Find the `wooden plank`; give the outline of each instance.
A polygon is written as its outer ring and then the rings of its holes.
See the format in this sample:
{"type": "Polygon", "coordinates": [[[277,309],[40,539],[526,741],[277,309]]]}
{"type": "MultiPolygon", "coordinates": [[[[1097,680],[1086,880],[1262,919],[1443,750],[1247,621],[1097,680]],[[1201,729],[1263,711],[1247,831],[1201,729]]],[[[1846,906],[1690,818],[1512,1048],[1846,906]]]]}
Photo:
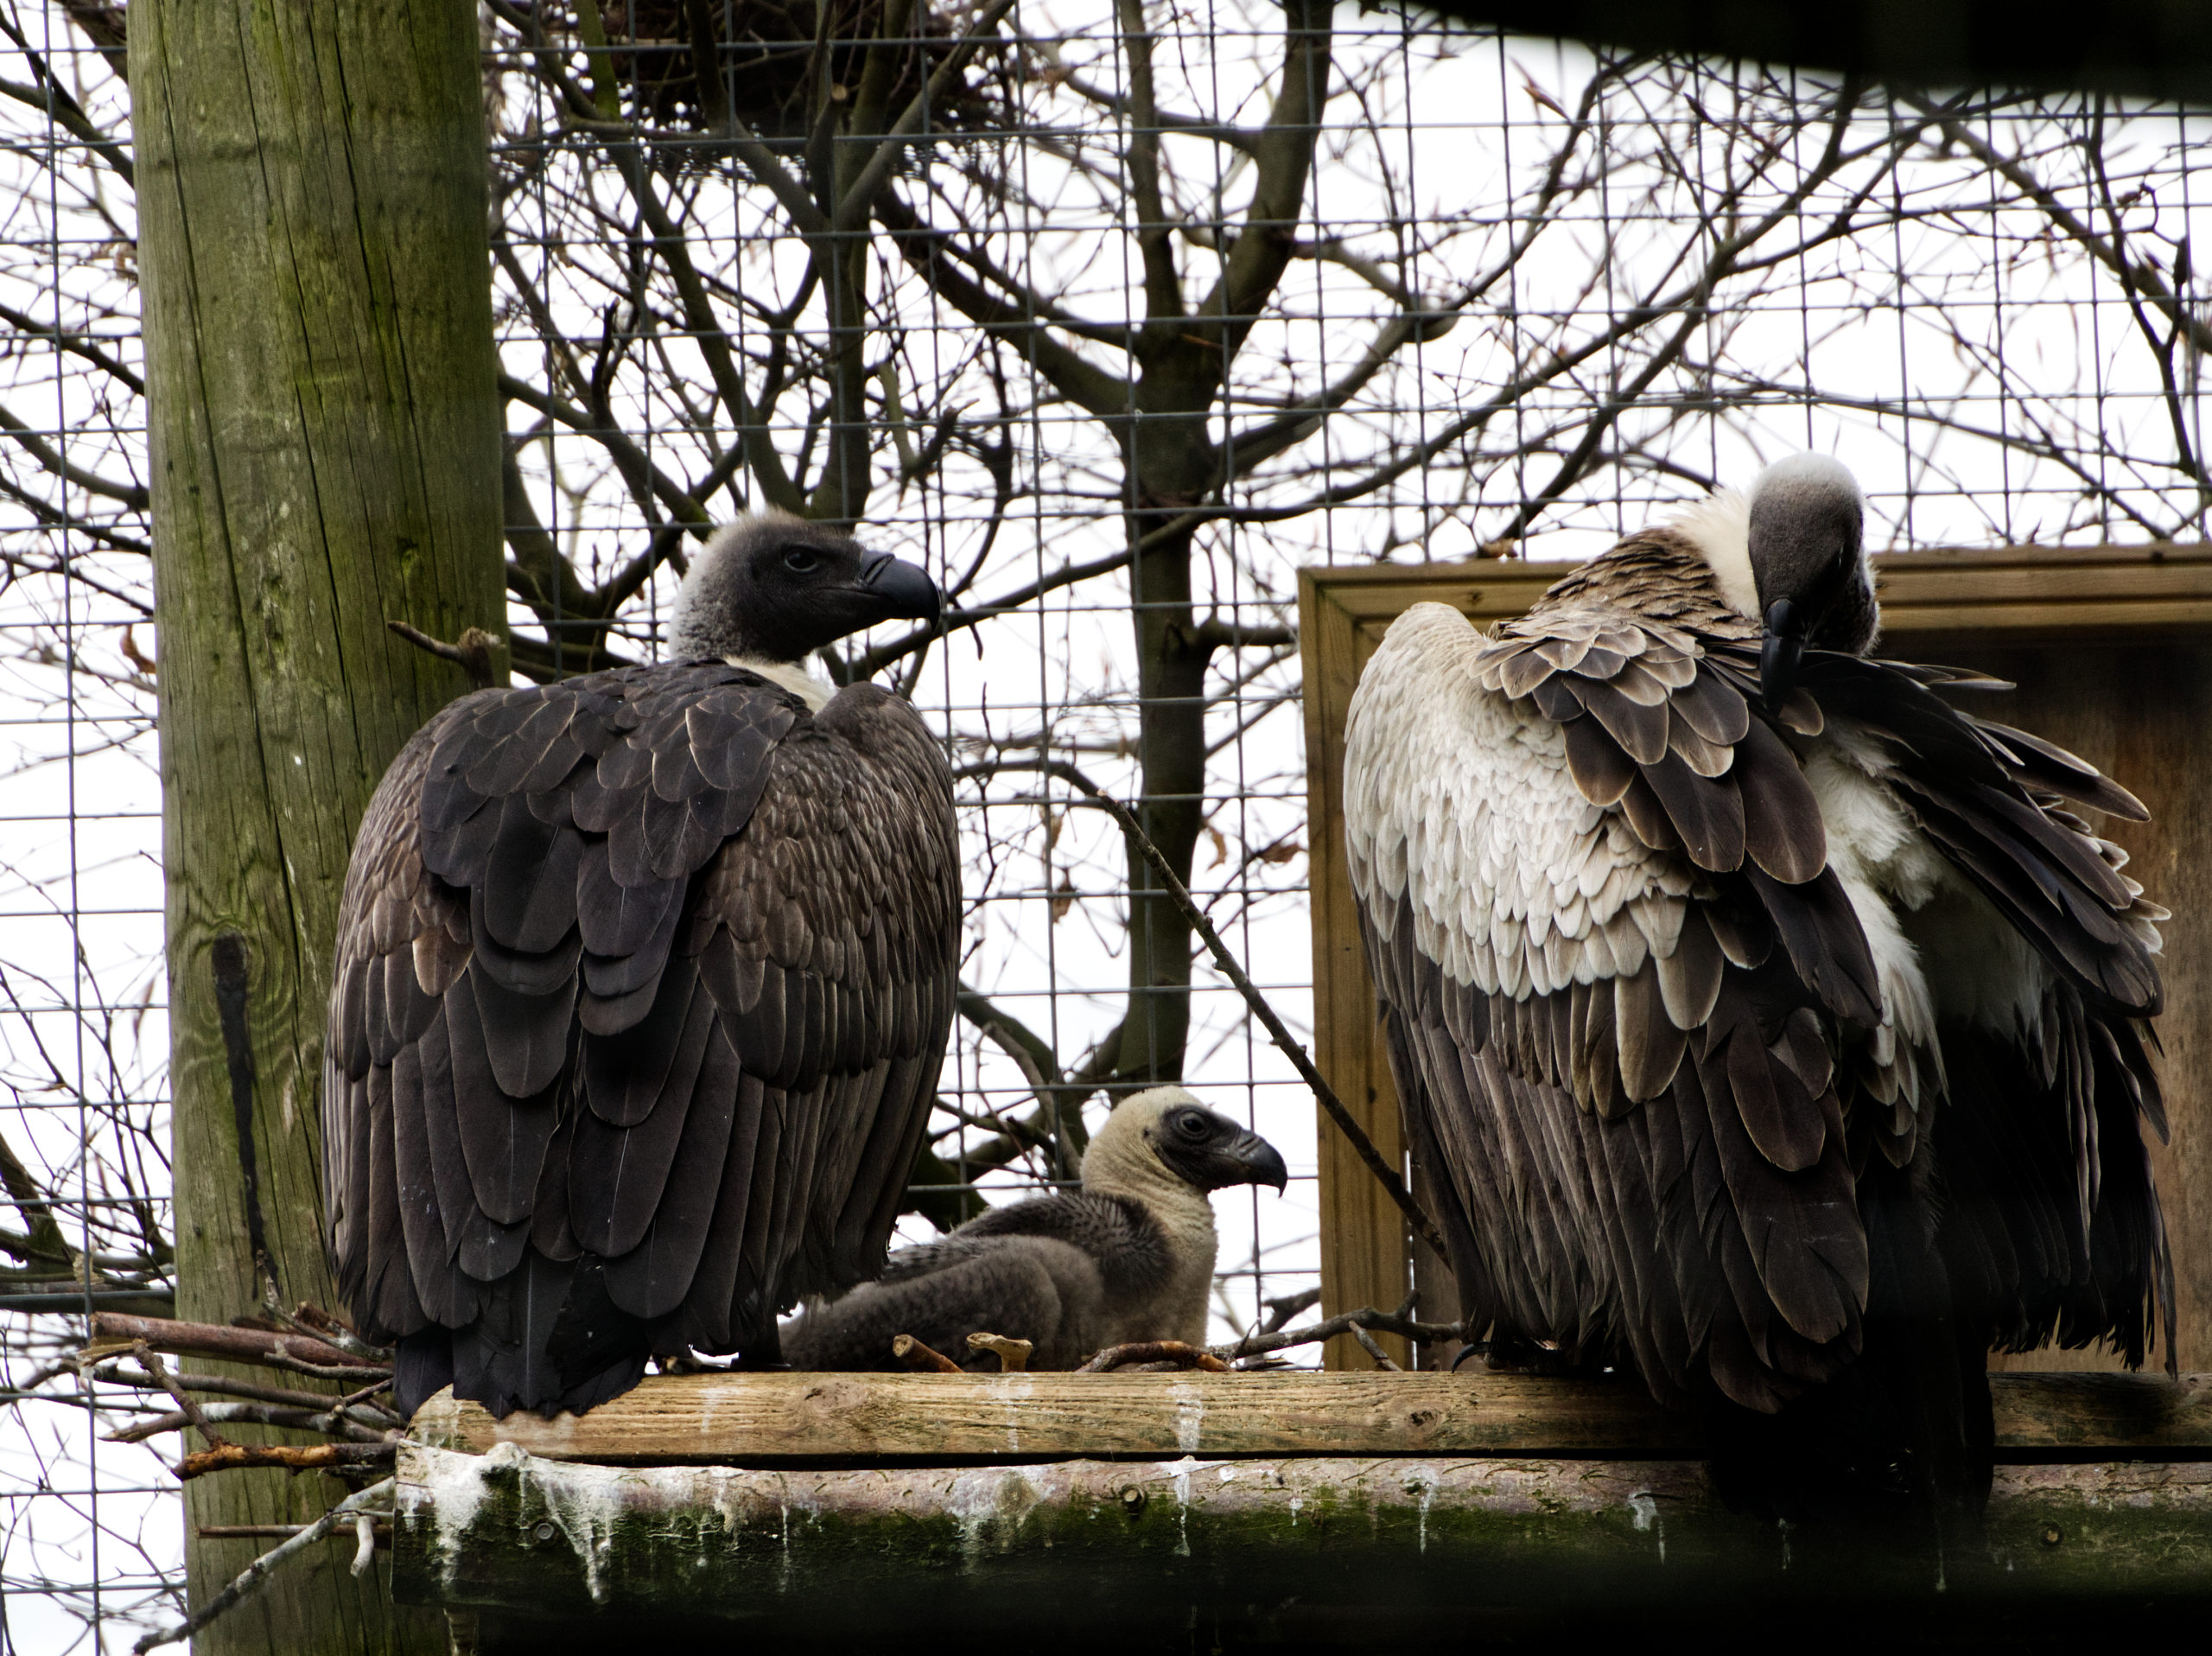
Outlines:
{"type": "MultiPolygon", "coordinates": [[[[1327,599],[1307,570],[1300,576],[1301,651],[1306,736],[1316,1064],[1387,1161],[1406,1169],[1401,1118],[1362,953],[1357,908],[1342,866],[1344,711],[1372,644],[1363,645],[1351,612],[1327,599]]],[[[1395,1309],[1408,1293],[1411,1238],[1402,1214],[1330,1118],[1316,1106],[1322,1307],[1325,1315],[1368,1305],[1395,1309]]],[[[1372,1363],[1354,1341],[1339,1337],[1323,1353],[1330,1368],[1369,1368],[1372,1363]]],[[[1411,1360],[1403,1339],[1386,1334],[1377,1341],[1402,1366],[1411,1360]]]]}
{"type": "Polygon", "coordinates": [[[476,1614],[477,1651],[599,1648],[613,1627],[635,1640],[650,1623],[742,1621],[756,1642],[785,1619],[812,1644],[842,1633],[899,1645],[951,1632],[1065,1643],[1069,1628],[1174,1637],[1174,1643],[1117,1642],[1116,1648],[1181,1648],[1194,1627],[1213,1634],[1205,1647],[1243,1646],[1244,1621],[1280,1643],[1341,1632],[1351,1615],[1365,1636],[1491,1626],[1500,1611],[1543,1617],[1675,1615],[1695,1607],[1821,1606],[1824,1632],[1881,1608],[1909,1608],[1916,1639],[2011,1608],[2045,1616],[2091,1608],[2137,1619],[2150,1607],[2212,1608],[2212,1464],[2084,1465],[2000,1469],[1989,1506],[1987,1545],[1942,1554],[1909,1525],[1785,1525],[1728,1510],[1695,1463],[1462,1459],[1071,1461],[1050,1466],[759,1471],[715,1468],[613,1468],[539,1460],[510,1446],[482,1458],[410,1444],[400,1454],[392,1552],[394,1597],[476,1614]]]}
{"type": "MultiPolygon", "coordinates": [[[[1875,562],[1890,648],[1897,655],[1983,668],[2022,686],[2017,695],[1977,699],[1975,708],[2069,747],[2133,789],[2152,811],[2149,825],[2107,825],[2134,859],[2130,872],[2176,914],[2164,928],[2169,998],[2160,1026],[2173,1143],[2152,1149],[2176,1262],[2180,1315],[2176,1351],[2184,1369],[2212,1368],[2212,777],[2201,733],[2212,726],[2212,547],[2197,544],[2051,548],[2012,547],[1878,555],[1875,562]]],[[[1306,680],[1317,1061],[1349,1105],[1373,1095],[1375,1113],[1396,1116],[1343,857],[1341,810],[1336,800],[1344,712],[1360,670],[1394,618],[1415,602],[1448,602],[1484,625],[1519,613],[1571,564],[1475,560],[1459,564],[1313,569],[1301,572],[1300,600],[1308,650],[1306,680]]],[[[1376,1221],[1325,1241],[1325,1296],[1332,1251],[1344,1277],[1382,1287],[1389,1277],[1384,1224],[1376,1221]]],[[[1371,1180],[1354,1159],[1323,1156],[1321,1179],[1324,1217],[1340,1205],[1350,1220],[1377,1199],[1339,1197],[1334,1184],[1371,1180]]],[[[1993,1361],[1997,1368],[2116,1367],[2107,1353],[2048,1352],[1993,1361]]],[[[1456,1308],[1430,1296],[1424,1314],[1448,1320],[1456,1308]]]]}
{"type": "MultiPolygon", "coordinates": [[[[1566,1381],[1475,1371],[1448,1373],[1267,1372],[1223,1375],[900,1375],[769,1373],[657,1377],[581,1418],[514,1414],[501,1422],[443,1392],[416,1414],[414,1436],[435,1447],[481,1453],[505,1443],[543,1458],[608,1463],[1043,1459],[1060,1455],[1595,1455],[1624,1460],[1699,1453],[1701,1439],[1689,1418],[1658,1409],[1633,1381],[1566,1381]]],[[[2000,1376],[1993,1382],[2000,1452],[2015,1457],[2055,1451],[2212,1455],[2212,1376],[2000,1376]]]]}

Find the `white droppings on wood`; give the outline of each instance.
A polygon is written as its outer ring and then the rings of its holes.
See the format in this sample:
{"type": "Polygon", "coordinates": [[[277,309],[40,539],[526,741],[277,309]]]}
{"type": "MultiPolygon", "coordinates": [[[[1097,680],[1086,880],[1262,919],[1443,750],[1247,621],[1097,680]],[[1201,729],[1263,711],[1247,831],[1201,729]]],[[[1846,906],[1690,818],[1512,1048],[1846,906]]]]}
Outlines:
{"type": "Polygon", "coordinates": [[[572,1468],[558,1464],[537,1462],[523,1467],[523,1474],[545,1504],[550,1519],[569,1541],[583,1564],[586,1589],[594,1603],[604,1602],[607,1594],[603,1569],[613,1551],[617,1526],[632,1505],[632,1495],[643,1490],[643,1481],[632,1474],[600,1472],[600,1476],[575,1476],[572,1468]]]}
{"type": "Polygon", "coordinates": [[[1008,1453],[1019,1453],[1021,1448],[1020,1431],[1021,1405],[1033,1395],[1033,1383],[1026,1373],[1015,1373],[993,1377],[987,1389],[989,1398],[1002,1408],[1005,1418],[1006,1449],[1008,1453]]]}
{"type": "Polygon", "coordinates": [[[1188,1520],[1191,1500],[1190,1478],[1193,1473],[1204,1469],[1195,1459],[1187,1455],[1179,1461],[1162,1463],[1161,1469],[1168,1474],[1177,1504],[1178,1518],[1178,1542],[1174,1551],[1175,1557],[1191,1557],[1188,1533],[1188,1520]]]}
{"type": "Polygon", "coordinates": [[[1046,1465],[977,1468],[954,1475],[945,1492],[940,1508],[959,1528],[963,1561],[972,1567],[988,1551],[1006,1551],[1014,1547],[1031,1514],[1049,1497],[1065,1498],[1064,1480],[1055,1481],[1056,1468],[1046,1465]]]}
{"type": "Polygon", "coordinates": [[[395,1510],[410,1517],[426,1513],[430,1522],[431,1547],[442,1580],[449,1587],[455,1579],[463,1538],[492,1492],[486,1483],[487,1474],[517,1468],[531,1457],[512,1444],[498,1444],[481,1457],[450,1453],[430,1454],[422,1457],[422,1480],[400,1486],[396,1494],[395,1510]]]}
{"type": "Polygon", "coordinates": [[[1183,1381],[1172,1385],[1170,1394],[1174,1405],[1177,1446],[1185,1455],[1193,1455],[1201,1443],[1205,1407],[1201,1388],[1194,1383],[1183,1381]]]}
{"type": "Polygon", "coordinates": [[[1439,1481],[1435,1468],[1421,1466],[1410,1470],[1402,1481],[1406,1492],[1417,1496],[1418,1531],[1418,1551],[1425,1556],[1427,1545],[1427,1519],[1439,1481]]]}
{"type": "Polygon", "coordinates": [[[1637,1491],[1630,1496],[1628,1503],[1634,1528],[1638,1533],[1656,1533],[1658,1562],[1663,1565],[1666,1559],[1666,1545],[1663,1522],[1656,1499],[1647,1491],[1637,1491]]]}

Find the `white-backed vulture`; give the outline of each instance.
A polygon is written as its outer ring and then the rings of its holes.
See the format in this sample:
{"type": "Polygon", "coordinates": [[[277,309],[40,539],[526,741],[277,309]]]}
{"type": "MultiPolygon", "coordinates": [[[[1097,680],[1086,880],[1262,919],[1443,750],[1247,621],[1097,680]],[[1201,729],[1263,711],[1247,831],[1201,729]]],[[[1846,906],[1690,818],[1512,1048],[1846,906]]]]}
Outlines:
{"type": "Polygon", "coordinates": [[[648,1355],[697,1348],[773,1362],[779,1311],[868,1277],[880,1266],[931,1102],[953,1010],[959,894],[950,773],[936,740],[905,701],[866,684],[833,691],[803,665],[827,643],[884,619],[934,617],[939,594],[923,570],[798,519],[755,515],[721,530],[697,555],[676,604],[669,662],[467,696],[440,712],[394,760],[361,823],[343,896],[326,1053],[323,1127],[330,1242],[340,1287],[365,1337],[398,1345],[397,1398],[407,1412],[444,1383],[493,1411],[582,1410],[635,1385],[648,1355]]]}
{"type": "Polygon", "coordinates": [[[1806,455],[1618,545],[1560,579],[1526,615],[1482,634],[1449,608],[1419,604],[1392,624],[1350,708],[1344,785],[1351,867],[1408,1133],[1436,1194],[1465,1315],[1502,1349],[1547,1341],[1588,1361],[1630,1364],[1662,1400],[1707,1404],[1747,1444],[1745,1479],[1822,1479],[1967,1512],[1987,1485],[1991,1438],[1985,1353],[2101,1339],[2139,1364],[2172,1303],[2171,1268],[2139,1117],[2165,1131],[2146,1021],[2159,1009],[2158,909],[2121,871],[2126,856],[2069,806],[2140,820],[2141,805],[2087,764],[2033,736],[1959,711],[1938,691],[1999,687],[1975,674],[1866,659],[1878,627],[1857,484],[1840,464],[1806,455]]]}
{"type": "Polygon", "coordinates": [[[1216,1259],[1216,1231],[1208,1192],[1241,1184],[1286,1185],[1282,1158],[1266,1140],[1206,1107],[1179,1086],[1152,1088],[1122,1101],[1089,1145],[1082,1166],[1082,1188],[988,1210],[937,1241],[895,1252],[882,1276],[788,1325],[782,1342],[786,1359],[801,1370],[895,1369],[891,1342],[902,1333],[970,1366],[991,1366],[966,1346],[969,1333],[990,1333],[1033,1342],[1030,1367],[1068,1370],[1105,1347],[1147,1340],[1203,1343],[1216,1259]]]}

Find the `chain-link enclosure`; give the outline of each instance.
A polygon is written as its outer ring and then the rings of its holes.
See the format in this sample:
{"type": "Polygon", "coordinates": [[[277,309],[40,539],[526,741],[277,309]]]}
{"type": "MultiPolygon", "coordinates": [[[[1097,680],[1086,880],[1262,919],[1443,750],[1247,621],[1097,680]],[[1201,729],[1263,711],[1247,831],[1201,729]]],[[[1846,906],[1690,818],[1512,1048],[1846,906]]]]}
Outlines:
{"type": "MultiPolygon", "coordinates": [[[[957,774],[968,914],[956,1040],[904,1238],[1076,1175],[1085,1138],[1119,1093],[1173,1078],[1274,1141],[1294,1172],[1289,1192],[1223,1195],[1215,1332],[1229,1339],[1315,1290],[1314,1104],[1085,787],[1131,802],[1258,985],[1296,1029],[1311,1018],[1294,570],[1310,563],[1575,556],[1796,448],[1836,453],[1866,485],[1878,548],[2202,539],[2208,500],[2198,373],[2211,333],[2193,263],[2202,116],[2071,97],[1906,92],[1803,73],[1604,53],[1304,0],[1173,7],[1135,0],[839,0],[836,4],[490,0],[481,14],[513,664],[531,679],[657,657],[673,590],[705,526],[766,507],[856,523],[862,539],[926,564],[956,606],[942,637],[881,630],[829,666],[906,691],[942,733],[957,774]]],[[[0,1316],[10,1411],[0,1428],[0,1645],[11,1651],[121,1650],[181,1608],[174,1402],[127,1353],[77,1362],[94,1309],[162,1313],[171,1302],[157,693],[124,6],[0,0],[0,1316]]]]}

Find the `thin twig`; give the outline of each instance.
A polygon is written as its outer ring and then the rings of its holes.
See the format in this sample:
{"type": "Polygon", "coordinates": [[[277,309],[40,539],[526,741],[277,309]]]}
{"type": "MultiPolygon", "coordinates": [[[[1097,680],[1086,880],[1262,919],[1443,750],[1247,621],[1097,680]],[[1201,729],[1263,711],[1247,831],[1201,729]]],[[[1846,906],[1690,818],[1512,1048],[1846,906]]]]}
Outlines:
{"type": "Polygon", "coordinates": [[[1295,1328],[1278,1332],[1264,1331],[1249,1334],[1239,1341],[1208,1348],[1215,1354],[1230,1361],[1322,1341],[1361,1329],[1396,1334],[1414,1342],[1429,1344],[1467,1339],[1465,1322],[1440,1324],[1420,1322],[1409,1316],[1410,1305],[1394,1314],[1367,1306],[1295,1328]]]}
{"type": "Polygon", "coordinates": [[[1312,1287],[1290,1295],[1270,1298],[1264,1302],[1268,1315],[1258,1333],[1268,1334],[1280,1332],[1293,1316],[1318,1304],[1321,1297],[1319,1287],[1312,1287]]]}
{"type": "MultiPolygon", "coordinates": [[[[190,1416],[175,1411],[141,1421],[105,1436],[104,1442],[139,1443],[193,1424],[205,1433],[213,1430],[211,1423],[260,1424],[321,1433],[352,1443],[382,1443],[389,1426],[384,1419],[356,1420],[346,1411],[334,1408],[312,1409],[256,1402],[225,1402],[197,1406],[190,1416]]],[[[217,1436],[211,1441],[215,1447],[224,1446],[226,1440],[217,1436]]]]}
{"type": "Polygon", "coordinates": [[[1230,1364],[1210,1351],[1181,1341],[1162,1340],[1124,1343],[1103,1348],[1074,1372],[1082,1374],[1104,1373],[1128,1365],[1164,1363],[1213,1373],[1229,1373],[1230,1364]]]}
{"type": "Polygon", "coordinates": [[[182,1417],[197,1428],[210,1449],[226,1447],[227,1440],[217,1430],[200,1405],[168,1374],[166,1366],[143,1339],[133,1347],[133,1353],[149,1376],[178,1403],[182,1417]]]}
{"type": "Polygon", "coordinates": [[[1388,1355],[1364,1327],[1356,1323],[1347,1332],[1375,1361],[1378,1368],[1390,1372],[1403,1372],[1402,1367],[1388,1355]]]}
{"type": "MultiPolygon", "coordinates": [[[[311,1526],[295,1524],[269,1524],[265,1525],[204,1525],[197,1526],[195,1532],[199,1538],[208,1540],[238,1539],[262,1539],[282,1540],[295,1537],[311,1526]]],[[[378,1539],[388,1541],[391,1537],[390,1523],[374,1519],[378,1539]]]]}
{"type": "Polygon", "coordinates": [[[93,1358],[107,1356],[115,1347],[127,1350],[142,1341],[156,1351],[248,1363],[359,1385],[377,1379],[389,1384],[392,1372],[389,1365],[362,1364],[332,1345],[307,1337],[224,1325],[185,1322],[111,1312],[94,1312],[92,1320],[92,1341],[85,1354],[93,1358]]]}
{"type": "Polygon", "coordinates": [[[396,1460],[397,1442],[389,1440],[373,1443],[346,1442],[308,1445],[243,1445],[230,1443],[186,1456],[174,1470],[180,1480],[188,1481],[210,1473],[241,1468],[276,1467],[294,1470],[359,1468],[389,1466],[396,1460]]]}
{"type": "Polygon", "coordinates": [[[1033,1341],[985,1332],[973,1332],[967,1335],[967,1343],[972,1350],[988,1350],[999,1356],[1003,1373],[1018,1373],[1026,1371],[1028,1360],[1033,1349],[1033,1341]]]}
{"type": "Polygon", "coordinates": [[[951,1373],[963,1373],[959,1365],[910,1334],[903,1334],[894,1336],[892,1344],[893,1354],[911,1371],[951,1373]]]}
{"type": "Polygon", "coordinates": [[[387,619],[386,628],[410,643],[435,656],[462,666],[477,689],[493,688],[495,679],[491,653],[497,641],[493,635],[480,627],[472,627],[464,629],[457,644],[449,644],[434,638],[401,620],[387,619]]]}
{"type": "Polygon", "coordinates": [[[221,1615],[258,1589],[280,1565],[337,1530],[357,1514],[373,1517],[365,1510],[372,1500],[392,1494],[397,1480],[387,1478],[343,1499],[322,1517],[252,1563],[226,1587],[181,1624],[147,1634],[133,1646],[133,1656],[138,1656],[160,1646],[191,1638],[221,1615]]]}

